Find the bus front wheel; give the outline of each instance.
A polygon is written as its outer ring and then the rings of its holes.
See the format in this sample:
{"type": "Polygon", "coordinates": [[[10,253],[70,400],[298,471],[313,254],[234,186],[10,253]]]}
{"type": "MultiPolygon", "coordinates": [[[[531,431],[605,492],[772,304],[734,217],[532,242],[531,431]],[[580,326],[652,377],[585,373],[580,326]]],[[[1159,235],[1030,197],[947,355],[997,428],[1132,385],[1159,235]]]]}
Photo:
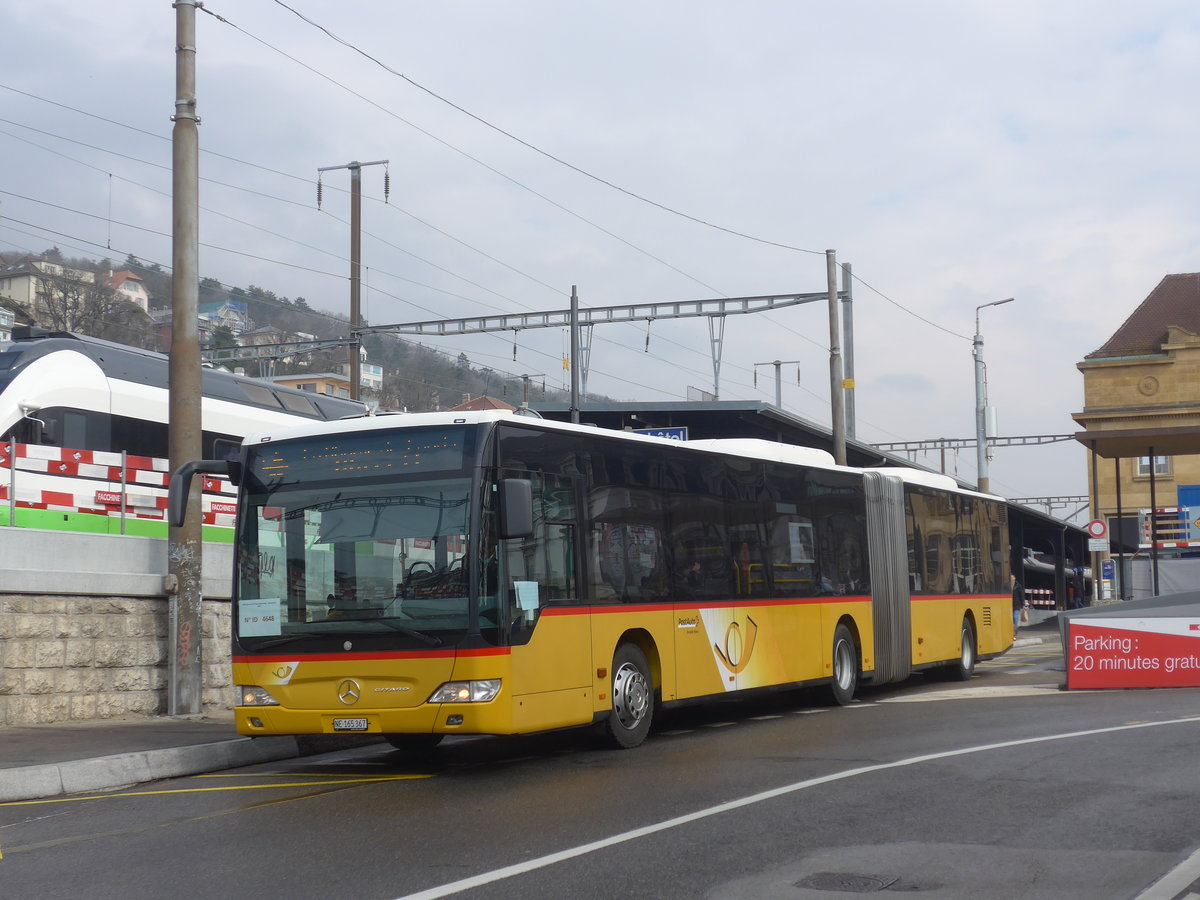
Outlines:
{"type": "Polygon", "coordinates": [[[852,703],[858,686],[859,674],[858,652],[850,629],[843,623],[839,623],[835,630],[833,644],[831,693],[835,702],[843,706],[852,703]]]}
{"type": "Polygon", "coordinates": [[[610,743],[617,748],[628,749],[638,746],[644,741],[649,731],[654,714],[655,698],[652,678],[645,654],[634,644],[626,643],[619,646],[614,656],[612,667],[612,710],[605,722],[605,734],[610,743]]]}

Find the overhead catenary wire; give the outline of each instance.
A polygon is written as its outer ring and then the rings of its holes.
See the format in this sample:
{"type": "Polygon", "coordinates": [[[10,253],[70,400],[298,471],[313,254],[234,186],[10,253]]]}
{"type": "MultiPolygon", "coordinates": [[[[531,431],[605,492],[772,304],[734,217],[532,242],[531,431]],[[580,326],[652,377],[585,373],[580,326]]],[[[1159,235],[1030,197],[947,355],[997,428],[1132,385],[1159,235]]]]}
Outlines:
{"type": "Polygon", "coordinates": [[[790,245],[780,242],[750,235],[746,233],[710,222],[702,218],[681,211],[628,189],[555,155],[459,105],[383,62],[280,0],[273,0],[276,4],[325,34],[331,39],[365,58],[382,69],[491,130],[515,142],[537,154],[606,187],[663,211],[711,229],[766,245],[797,252],[820,255],[825,252],[790,245]]]}
{"type": "MultiPolygon", "coordinates": [[[[279,6],[324,34],[334,41],[368,60],[380,68],[485,127],[517,143],[533,152],[597,183],[655,208],[707,228],[760,244],[811,255],[824,255],[824,251],[801,247],[749,234],[742,231],[714,223],[700,217],[687,213],[626,188],[566,160],[526,140],[440,94],[409,76],[395,69],[351,42],[335,34],[324,26],[280,0],[272,0],[279,6]]],[[[882,299],[922,321],[955,337],[970,339],[914,312],[857,276],[853,276],[866,288],[879,295],[882,299]]]]}
{"type": "MultiPolygon", "coordinates": [[[[132,130],[139,133],[162,140],[169,140],[169,138],[83,110],[24,91],[0,83],[0,87],[39,101],[108,123],[132,130]]],[[[852,276],[867,289],[904,312],[931,326],[951,335],[969,341],[967,336],[955,332],[911,310],[868,282],[857,273],[852,276]]],[[[400,210],[422,224],[494,262],[507,267],[515,272],[557,292],[556,288],[493,257],[405,210],[400,210]]],[[[311,179],[296,175],[231,156],[207,150],[201,152],[257,169],[312,184],[311,179]]],[[[301,207],[307,206],[299,202],[276,197],[248,188],[210,179],[202,179],[222,186],[301,207]]],[[[820,348],[822,345],[788,325],[767,314],[767,318],[779,327],[799,338],[820,348]]],[[[68,138],[60,138],[103,152],[108,152],[121,157],[166,169],[166,166],[100,148],[68,138]]],[[[61,137],[36,129],[30,129],[50,136],[61,137]]],[[[347,189],[335,187],[334,189],[348,194],[347,189]]],[[[0,120],[20,125],[20,127],[30,127],[6,120],[0,120]]],[[[375,239],[380,239],[375,235],[364,232],[375,239]]],[[[394,205],[390,206],[394,209],[399,209],[394,205]]],[[[64,154],[58,153],[66,158],[64,154]]]]}
{"type": "MultiPolygon", "coordinates": [[[[331,77],[226,19],[205,9],[211,14],[239,32],[403,123],[548,203],[678,273],[723,296],[729,296],[705,282],[553,200],[535,189],[489,165],[471,154],[435,135],[331,77]]],[[[609,187],[670,212],[725,232],[762,243],[800,252],[819,254],[823,252],[756,238],[684,214],[619,187],[558,158],[499,128],[440,96],[429,92],[433,96],[529,148],[609,187]]],[[[333,39],[362,54],[394,75],[423,90],[428,89],[339,38],[278,0],[274,0],[278,4],[324,32],[333,39]]],[[[921,321],[955,337],[963,336],[912,311],[855,275],[866,288],[898,308],[921,321]]],[[[792,334],[817,346],[822,346],[768,314],[770,321],[792,334]]]]}
{"type": "MultiPolygon", "coordinates": [[[[254,228],[272,236],[294,243],[307,249],[333,257],[342,261],[346,261],[345,257],[340,254],[295,239],[239,218],[212,209],[208,207],[200,207],[207,213],[220,216],[229,220],[248,227],[254,228]]],[[[459,275],[383,238],[368,232],[363,232],[385,245],[404,253],[454,277],[459,278],[476,287],[490,292],[510,302],[528,309],[533,309],[528,304],[524,304],[459,275]]],[[[43,135],[62,140],[100,152],[111,153],[127,160],[164,169],[169,167],[124,154],[117,153],[98,146],[79,141],[39,129],[32,128],[10,120],[0,119],[2,121],[32,130],[43,135]]],[[[497,311],[502,311],[496,307],[466,296],[452,292],[383,270],[376,269],[378,273],[441,293],[497,311]]],[[[4,131],[0,133],[34,146],[97,171],[104,172],[112,179],[113,174],[84,161],[4,131]]],[[[660,337],[663,341],[687,352],[705,355],[702,351],[666,337],[660,337]]],[[[167,192],[121,176],[116,176],[125,182],[159,194],[163,196],[170,196],[167,192]]],[[[251,193],[281,202],[303,207],[307,205],[259,192],[251,191],[251,193]]],[[[410,303],[420,309],[433,314],[428,308],[381,290],[380,292],[386,296],[410,303]]],[[[601,342],[624,349],[625,344],[602,337],[601,342]]],[[[210,179],[201,180],[241,190],[243,188],[210,179]]],[[[680,366],[682,370],[701,377],[705,377],[703,373],[680,366]]],[[[348,223],[326,211],[322,210],[322,214],[331,216],[334,220],[344,224],[348,223]]],[[[657,354],[650,354],[656,359],[666,362],[667,360],[657,354]]],[[[544,282],[539,282],[549,289],[554,290],[552,286],[544,282]]],[[[333,273],[324,273],[336,277],[341,277],[333,273]]],[[[110,211],[109,222],[110,229],[112,223],[110,211]]],[[[732,379],[730,383],[738,384],[732,379]]],[[[806,340],[810,340],[805,336],[801,335],[806,340]]],[[[744,368],[735,365],[734,368],[744,368]]]]}
{"type": "MultiPolygon", "coordinates": [[[[85,110],[20,89],[0,82],[0,88],[43,103],[99,121],[163,141],[170,141],[170,137],[131,125],[127,122],[122,122],[85,110]]],[[[857,271],[853,276],[855,280],[868,290],[877,295],[887,302],[909,315],[952,336],[966,340],[970,340],[970,338],[943,326],[917,313],[862,278],[857,271]]],[[[249,161],[208,149],[202,148],[202,153],[272,174],[302,182],[310,185],[314,183],[311,178],[279,170],[272,167],[249,161]]],[[[804,252],[818,252],[805,250],[804,248],[794,248],[784,244],[763,239],[759,242],[773,244],[785,249],[792,249],[804,252]]],[[[201,9],[232,27],[238,28],[222,17],[205,8],[201,9]]],[[[721,226],[712,226],[720,230],[725,230],[732,234],[754,240],[750,235],[743,235],[733,230],[725,229],[721,226]]],[[[438,229],[418,217],[413,218],[436,231],[440,230],[438,229]]],[[[802,338],[808,340],[805,336],[790,329],[785,325],[781,326],[802,338]]],[[[487,256],[478,250],[467,243],[459,241],[466,247],[487,256]]],[[[245,190],[253,194],[253,190],[246,188],[238,188],[237,186],[225,185],[240,190],[245,190]]],[[[331,189],[348,193],[347,189],[332,186],[331,189]]],[[[445,235],[453,240],[459,240],[451,235],[445,235]]],[[[502,265],[507,265],[500,260],[493,260],[502,265]]],[[[416,85],[422,90],[426,90],[422,85],[416,85]]],[[[520,270],[514,269],[519,274],[524,274],[520,270]]],[[[239,28],[244,33],[248,36],[253,37],[239,28]]],[[[259,40],[257,37],[252,39],[259,40]]]]}
{"type": "MultiPolygon", "coordinates": [[[[104,248],[101,244],[73,235],[69,234],[11,217],[0,215],[0,223],[7,222],[15,222],[57,237],[66,237],[97,248],[104,248]]],[[[609,372],[597,369],[597,374],[631,386],[653,391],[661,389],[609,372]]],[[[309,308],[306,312],[335,321],[344,326],[348,320],[338,315],[309,308]]],[[[535,348],[528,348],[529,352],[544,358],[558,361],[558,356],[535,348]]],[[[80,211],[47,203],[47,205],[93,218],[101,218],[94,214],[84,213],[80,211]]],[[[402,302],[411,302],[373,286],[373,291],[402,302]]],[[[285,265],[295,265],[278,260],[274,260],[243,253],[243,254],[262,261],[285,265]]],[[[305,267],[294,266],[305,270],[338,278],[345,277],[339,274],[329,273],[305,267]]],[[[292,305],[281,300],[277,300],[273,304],[280,308],[295,309],[292,305]]],[[[150,229],[139,226],[127,225],[127,223],[119,223],[135,229],[162,235],[150,229]]],[[[238,253],[240,251],[230,251],[226,248],[211,246],[213,245],[201,244],[211,249],[215,249],[230,252],[238,253]]],[[[165,272],[169,272],[171,267],[150,261],[153,265],[157,265],[165,272]]],[[[257,301],[272,305],[271,301],[265,298],[256,298],[257,301]]],[[[19,196],[6,191],[0,190],[0,194],[7,194],[11,196],[19,196]]],[[[495,339],[504,340],[498,335],[490,335],[495,339]]],[[[679,394],[672,392],[666,392],[677,396],[679,394]]],[[[133,255],[131,251],[126,251],[128,255],[133,255]]],[[[427,312],[433,312],[417,306],[427,312]]],[[[220,281],[216,283],[226,286],[220,281]]]]}
{"type": "Polygon", "coordinates": [[[555,208],[595,229],[637,252],[711,291],[721,293],[718,289],[588,218],[491,165],[384,106],[292,55],[206,8],[201,9],[247,37],[361,100],[371,106],[422,134],[555,208]]]}
{"type": "MultiPolygon", "coordinates": [[[[444,231],[433,226],[416,216],[406,211],[404,211],[406,215],[409,215],[417,221],[435,230],[453,240],[457,241],[461,244],[479,253],[489,259],[502,265],[505,265],[517,273],[530,278],[543,286],[551,290],[555,290],[552,286],[529,275],[514,267],[510,266],[502,261],[486,254],[469,244],[458,239],[444,231]]],[[[266,171],[303,181],[308,181],[311,183],[310,179],[306,179],[265,166],[243,160],[225,154],[215,153],[213,155],[255,168],[264,171],[266,171]]],[[[859,277],[860,282],[867,288],[873,292],[878,294],[888,302],[909,313],[916,316],[923,321],[950,334],[956,334],[932,321],[913,313],[901,304],[900,304],[860,278],[859,277]]],[[[421,283],[412,279],[403,278],[403,276],[397,276],[378,269],[376,270],[381,274],[402,279],[417,286],[441,292],[451,296],[457,297],[466,301],[475,303],[479,303],[484,306],[488,306],[486,304],[460,294],[456,294],[445,290],[421,283]]],[[[212,210],[206,210],[206,211],[212,214],[221,215],[231,220],[247,226],[260,229],[267,233],[285,240],[294,241],[294,239],[288,237],[271,231],[268,229],[261,229],[261,227],[225,214],[212,210]]],[[[289,201],[283,198],[274,197],[251,189],[235,185],[231,185],[224,182],[216,181],[211,179],[207,179],[217,184],[237,190],[242,190],[260,196],[269,197],[280,202],[291,203],[298,206],[303,204],[297,204],[293,201],[289,201]]],[[[782,322],[774,321],[774,324],[782,329],[815,346],[823,349],[823,345],[811,339],[807,336],[786,324],[782,322]]],[[[116,122],[101,116],[95,116],[92,114],[82,110],[78,110],[73,107],[66,106],[65,104],[54,104],[64,108],[86,115],[92,115],[99,120],[123,127],[129,127],[127,123],[116,122]]],[[[687,352],[696,353],[699,355],[705,355],[703,352],[696,349],[672,340],[668,338],[661,338],[666,343],[671,344],[687,352]]],[[[264,257],[253,254],[242,254],[252,258],[267,262],[273,262],[302,269],[305,267],[300,267],[293,264],[278,260],[271,260],[264,257]]],[[[424,307],[406,298],[400,298],[385,291],[379,291],[384,295],[402,302],[411,303],[418,309],[428,309],[424,307]]],[[[376,235],[370,235],[375,239],[379,240],[395,249],[405,252],[417,259],[421,259],[421,257],[415,255],[383,239],[376,235]]],[[[468,279],[464,279],[469,283],[476,287],[496,294],[501,297],[505,296],[493,291],[486,287],[468,279]]],[[[310,245],[304,244],[301,242],[295,242],[310,249],[315,249],[340,259],[340,255],[336,254],[330,253],[319,248],[314,248],[310,245]]],[[[829,403],[828,399],[820,397],[821,396],[801,386],[804,391],[815,398],[822,400],[823,403],[829,403]]],[[[598,339],[606,343],[619,347],[624,348],[624,344],[601,337],[598,339]]],[[[165,140],[167,139],[162,136],[136,128],[133,130],[155,137],[165,140]]],[[[787,245],[779,244],[769,241],[761,241],[790,249],[797,249],[802,250],[805,248],[788,248],[787,245]]],[[[697,370],[688,369],[685,367],[679,367],[685,370],[704,378],[703,374],[695,371],[697,370]]],[[[210,249],[217,249],[224,250],[227,252],[239,253],[240,251],[233,250],[226,248],[214,247],[210,249]]],[[[454,277],[461,277],[455,273],[443,268],[439,267],[438,268],[454,277]]],[[[732,368],[739,370],[743,370],[750,371],[743,366],[740,366],[736,364],[732,364],[732,368]]],[[[17,91],[27,96],[33,97],[36,99],[44,100],[44,98],[39,98],[27,92],[17,91]]],[[[734,384],[745,384],[732,379],[728,379],[729,383],[734,384]]],[[[729,229],[723,229],[719,226],[712,226],[718,228],[718,230],[724,230],[736,234],[737,232],[730,231],[729,229]]],[[[330,275],[333,277],[341,277],[333,273],[319,273],[330,275]]],[[[618,190],[623,190],[619,186],[613,185],[608,185],[618,190]]],[[[662,360],[663,358],[653,353],[654,358],[662,360]]],[[[85,144],[84,142],[75,142],[83,145],[91,147],[92,145],[85,144]]],[[[588,220],[578,216],[583,221],[593,224],[588,220]]],[[[112,173],[107,173],[111,181],[112,173]]],[[[109,151],[103,151],[102,148],[92,148],[95,149],[100,149],[104,152],[111,152],[109,151]]],[[[605,374],[599,371],[601,370],[596,370],[598,374],[605,374]]],[[[651,258],[658,259],[651,254],[650,254],[651,258]]],[[[4,85],[0,85],[0,87],[8,87],[4,85]]],[[[44,101],[47,102],[54,103],[54,101],[44,101]]],[[[416,86],[420,87],[424,90],[422,86],[418,85],[416,86]]],[[[740,235],[744,237],[750,237],[745,235],[740,235]]],[[[132,157],[124,157],[126,158],[133,159],[132,157]]],[[[165,168],[167,167],[161,166],[159,168],[165,168]]],[[[630,192],[622,191],[634,195],[630,192]]],[[[653,205],[653,201],[648,201],[653,205]]],[[[421,260],[424,262],[429,262],[426,260],[421,260]]],[[[590,176],[590,173],[584,173],[590,176]]],[[[814,251],[805,251],[809,253],[814,251]]],[[[118,154],[116,155],[123,156],[122,154],[118,154]]],[[[213,151],[205,151],[209,153],[213,151]]],[[[642,200],[646,198],[638,198],[642,200]]],[[[708,225],[712,223],[704,223],[708,225]]],[[[504,298],[510,300],[512,298],[504,298]]],[[[962,335],[954,335],[958,337],[962,335]]],[[[318,270],[310,270],[313,271],[320,271],[318,270]]],[[[598,180],[603,181],[603,179],[599,179],[598,180]]],[[[109,242],[111,245],[111,238],[109,242]]],[[[677,269],[676,269],[676,271],[682,271],[677,269]]],[[[705,282],[698,282],[702,284],[705,282]]],[[[536,150],[537,148],[531,148],[536,150]]],[[[539,194],[538,196],[543,196],[539,194]]]]}

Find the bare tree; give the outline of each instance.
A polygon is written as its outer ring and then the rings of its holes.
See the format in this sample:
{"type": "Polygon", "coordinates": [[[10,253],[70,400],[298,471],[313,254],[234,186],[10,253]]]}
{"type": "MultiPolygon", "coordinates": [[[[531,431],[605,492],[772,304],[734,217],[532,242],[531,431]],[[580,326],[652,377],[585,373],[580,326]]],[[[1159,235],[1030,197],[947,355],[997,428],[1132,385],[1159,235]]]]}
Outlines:
{"type": "Polygon", "coordinates": [[[151,321],[142,309],[119,292],[99,284],[70,279],[43,276],[37,296],[35,316],[40,324],[51,329],[80,333],[128,344],[147,347],[153,345],[153,330],[151,321]]]}

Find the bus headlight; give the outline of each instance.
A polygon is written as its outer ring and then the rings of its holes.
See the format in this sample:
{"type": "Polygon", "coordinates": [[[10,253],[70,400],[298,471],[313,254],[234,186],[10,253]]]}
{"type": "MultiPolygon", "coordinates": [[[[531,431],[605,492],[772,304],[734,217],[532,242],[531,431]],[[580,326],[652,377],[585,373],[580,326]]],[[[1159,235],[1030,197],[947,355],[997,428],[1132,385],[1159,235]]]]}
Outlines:
{"type": "Polygon", "coordinates": [[[450,703],[487,702],[493,700],[500,690],[501,679],[480,680],[455,682],[449,682],[442,685],[431,695],[428,702],[435,703],[450,703]]]}
{"type": "Polygon", "coordinates": [[[250,685],[240,685],[238,689],[238,706],[260,706],[279,705],[278,701],[267,691],[262,687],[250,685]]]}

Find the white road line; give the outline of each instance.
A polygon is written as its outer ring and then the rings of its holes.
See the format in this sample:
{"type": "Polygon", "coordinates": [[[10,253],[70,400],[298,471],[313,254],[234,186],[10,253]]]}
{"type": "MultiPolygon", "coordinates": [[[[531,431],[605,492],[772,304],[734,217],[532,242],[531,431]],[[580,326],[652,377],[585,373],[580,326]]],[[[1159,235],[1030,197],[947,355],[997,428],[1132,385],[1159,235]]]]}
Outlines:
{"type": "MultiPolygon", "coordinates": [[[[914,703],[950,700],[985,699],[1053,695],[1064,694],[1057,684],[1035,684],[1031,685],[988,686],[972,686],[919,693],[913,693],[877,700],[876,703],[914,703]]],[[[1072,696],[1079,692],[1071,692],[1072,696]]]]}
{"type": "MultiPolygon", "coordinates": [[[[994,743],[917,756],[893,762],[855,768],[795,783],[755,794],[571,848],[401,897],[397,900],[433,900],[533,871],[660,832],[810,788],[877,772],[978,753],[1082,737],[1087,737],[1155,727],[1186,724],[1200,725],[1200,717],[1131,724],[994,743]]],[[[1145,900],[1159,900],[1156,896],[1145,900]]]]}
{"type": "MultiPolygon", "coordinates": [[[[1169,872],[1139,896],[1134,900],[1171,900],[1200,876],[1200,850],[1197,850],[1183,862],[1169,872]]],[[[1189,893],[1185,899],[1200,896],[1194,893],[1189,893]]]]}

